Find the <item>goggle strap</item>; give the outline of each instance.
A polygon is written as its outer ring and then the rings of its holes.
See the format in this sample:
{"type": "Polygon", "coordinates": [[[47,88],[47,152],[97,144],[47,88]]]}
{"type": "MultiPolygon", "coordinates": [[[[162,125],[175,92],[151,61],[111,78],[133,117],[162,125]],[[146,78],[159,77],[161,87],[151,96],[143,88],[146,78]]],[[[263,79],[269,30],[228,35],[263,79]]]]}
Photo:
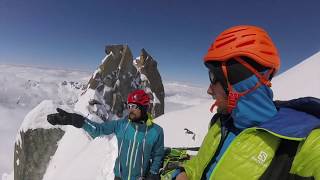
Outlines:
{"type": "Polygon", "coordinates": [[[222,68],[225,78],[227,82],[228,87],[228,91],[232,91],[232,87],[230,83],[229,84],[227,69],[226,64],[224,61],[222,64],[222,68]]]}
{"type": "Polygon", "coordinates": [[[269,70],[265,75],[261,75],[258,71],[245,61],[241,58],[239,57],[235,57],[235,60],[242,64],[244,66],[252,72],[258,77],[260,82],[265,85],[269,87],[271,87],[272,84],[271,83],[268,79],[268,77],[272,74],[274,70],[272,69],[269,70]]]}

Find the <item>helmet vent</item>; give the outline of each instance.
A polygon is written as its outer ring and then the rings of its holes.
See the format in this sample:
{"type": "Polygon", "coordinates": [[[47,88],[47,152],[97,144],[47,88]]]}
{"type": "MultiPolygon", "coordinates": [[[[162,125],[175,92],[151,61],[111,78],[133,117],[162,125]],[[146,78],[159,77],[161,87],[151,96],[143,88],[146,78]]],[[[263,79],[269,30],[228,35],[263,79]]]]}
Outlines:
{"type": "Polygon", "coordinates": [[[250,45],[255,43],[255,40],[252,40],[239,44],[236,46],[237,48],[245,46],[250,45]]]}
{"type": "Polygon", "coordinates": [[[257,35],[255,34],[245,34],[247,35],[242,35],[242,37],[253,36],[257,35]]]}
{"type": "Polygon", "coordinates": [[[236,40],[236,38],[232,38],[232,39],[226,41],[217,45],[216,44],[216,48],[218,48],[228,44],[236,40]]]}
{"type": "Polygon", "coordinates": [[[270,55],[274,55],[274,53],[273,52],[265,51],[259,51],[262,53],[270,55]]]}
{"type": "Polygon", "coordinates": [[[269,46],[273,46],[271,44],[263,40],[259,42],[261,43],[260,44],[266,45],[269,46]]]}
{"type": "Polygon", "coordinates": [[[219,41],[235,36],[233,34],[228,36],[226,36],[218,39],[215,41],[219,41]]]}
{"type": "Polygon", "coordinates": [[[247,28],[242,28],[237,30],[236,30],[222,34],[222,35],[226,35],[230,34],[241,31],[247,30],[247,28]]]}

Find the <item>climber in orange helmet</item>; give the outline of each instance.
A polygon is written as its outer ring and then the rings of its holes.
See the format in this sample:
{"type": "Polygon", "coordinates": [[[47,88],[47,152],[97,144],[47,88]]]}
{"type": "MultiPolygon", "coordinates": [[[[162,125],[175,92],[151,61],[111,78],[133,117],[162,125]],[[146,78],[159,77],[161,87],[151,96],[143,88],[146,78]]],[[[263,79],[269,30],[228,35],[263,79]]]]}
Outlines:
{"type": "Polygon", "coordinates": [[[212,96],[215,101],[211,108],[217,107],[217,112],[212,118],[208,132],[196,156],[186,162],[173,173],[173,179],[182,180],[197,180],[204,179],[208,180],[241,179],[320,179],[320,142],[316,139],[320,138],[320,112],[320,100],[312,97],[295,99],[289,101],[273,102],[273,93],[271,89],[271,80],[280,67],[280,60],[278,52],[271,38],[265,30],[255,26],[242,25],[229,28],[221,33],[212,44],[204,58],[204,62],[209,71],[210,84],[207,93],[212,96]]]}

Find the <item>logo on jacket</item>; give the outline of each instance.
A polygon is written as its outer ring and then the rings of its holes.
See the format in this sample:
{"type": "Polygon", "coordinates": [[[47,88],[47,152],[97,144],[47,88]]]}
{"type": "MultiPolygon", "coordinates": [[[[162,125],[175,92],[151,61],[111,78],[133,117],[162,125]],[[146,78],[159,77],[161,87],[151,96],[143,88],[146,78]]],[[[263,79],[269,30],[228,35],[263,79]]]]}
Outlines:
{"type": "Polygon", "coordinates": [[[265,161],[267,160],[268,154],[266,152],[262,151],[260,151],[259,155],[257,157],[253,157],[251,158],[259,164],[264,165],[265,161]]]}
{"type": "Polygon", "coordinates": [[[262,162],[259,164],[263,164],[266,160],[268,156],[266,152],[263,151],[262,150],[258,156],[258,161],[262,162]]]}

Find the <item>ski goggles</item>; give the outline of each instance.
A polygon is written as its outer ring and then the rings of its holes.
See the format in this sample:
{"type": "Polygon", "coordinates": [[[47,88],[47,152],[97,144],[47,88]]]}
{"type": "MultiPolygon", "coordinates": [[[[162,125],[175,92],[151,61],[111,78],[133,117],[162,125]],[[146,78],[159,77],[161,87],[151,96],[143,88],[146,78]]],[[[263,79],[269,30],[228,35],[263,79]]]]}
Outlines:
{"type": "Polygon", "coordinates": [[[127,103],[127,108],[130,109],[139,109],[139,106],[137,104],[129,103],[128,105],[127,103]]]}
{"type": "Polygon", "coordinates": [[[213,72],[211,71],[209,71],[209,78],[212,85],[216,83],[217,82],[217,78],[213,72]]]}

